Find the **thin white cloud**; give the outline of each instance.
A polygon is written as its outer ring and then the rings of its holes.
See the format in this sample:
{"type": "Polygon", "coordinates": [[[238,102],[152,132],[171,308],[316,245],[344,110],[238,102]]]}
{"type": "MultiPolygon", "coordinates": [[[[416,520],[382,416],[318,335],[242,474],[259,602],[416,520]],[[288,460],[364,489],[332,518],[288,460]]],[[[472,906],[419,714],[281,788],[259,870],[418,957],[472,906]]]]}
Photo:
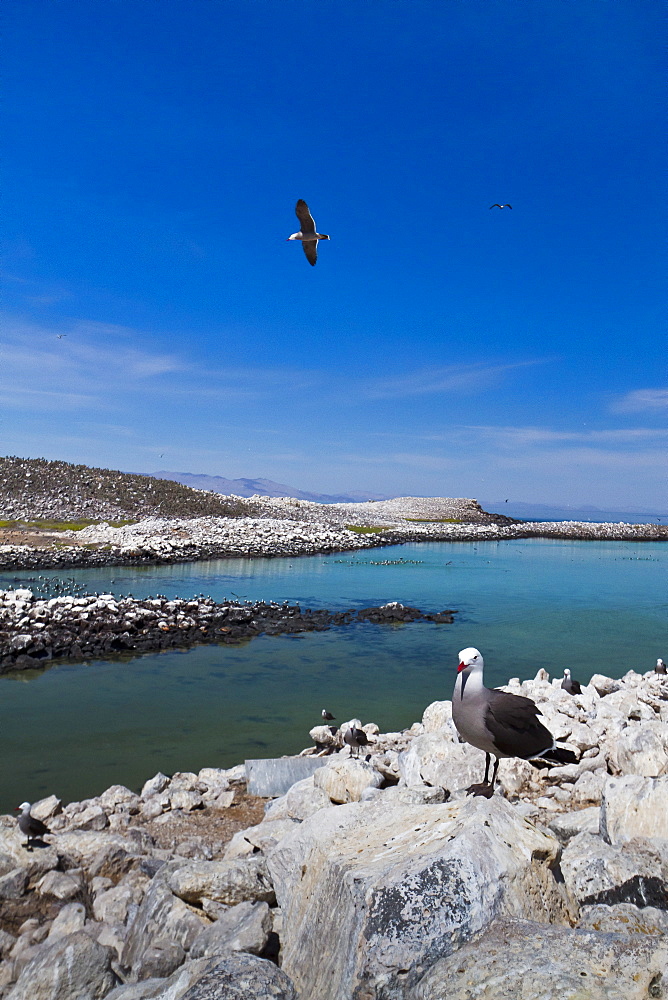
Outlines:
{"type": "Polygon", "coordinates": [[[668,388],[649,388],[631,391],[613,403],[612,408],[614,412],[640,412],[644,411],[657,412],[668,410],[668,388]]]}
{"type": "Polygon", "coordinates": [[[502,364],[484,363],[423,368],[398,377],[382,378],[359,381],[358,386],[361,395],[368,399],[390,399],[448,392],[464,392],[469,393],[483,390],[497,383],[508,373],[519,368],[547,363],[546,360],[529,360],[502,364]]]}

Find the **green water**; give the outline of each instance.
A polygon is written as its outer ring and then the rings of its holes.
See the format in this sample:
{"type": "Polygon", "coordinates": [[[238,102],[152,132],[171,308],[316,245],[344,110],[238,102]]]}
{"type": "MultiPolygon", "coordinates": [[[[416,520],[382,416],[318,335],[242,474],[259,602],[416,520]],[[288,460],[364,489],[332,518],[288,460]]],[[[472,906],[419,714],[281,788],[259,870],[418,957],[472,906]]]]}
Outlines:
{"type": "MultiPolygon", "coordinates": [[[[202,592],[213,597],[296,601],[304,607],[342,608],[372,606],[396,599],[424,610],[459,609],[453,626],[416,622],[399,626],[358,625],[296,636],[261,637],[241,646],[201,647],[189,651],[54,667],[41,672],[19,673],[0,678],[2,773],[0,777],[0,812],[53,792],[67,800],[91,796],[117,781],[135,789],[156,771],[196,770],[205,765],[229,766],[249,757],[295,752],[308,744],[308,730],[319,721],[320,708],[327,707],[341,721],[356,716],[391,731],[418,721],[427,703],[451,696],[458,649],[473,644],[485,655],[487,684],[503,684],[510,676],[531,677],[540,666],[559,676],[567,665],[581,681],[598,671],[619,677],[629,669],[650,670],[658,656],[668,656],[666,568],[668,549],[660,543],[573,542],[537,539],[495,543],[431,543],[307,558],[232,560],[143,568],[112,568],[40,575],[72,576],[90,591],[188,597],[202,592]],[[386,560],[403,560],[399,564],[375,565],[386,560]]],[[[29,585],[34,572],[0,574],[0,588],[29,585]]]]}

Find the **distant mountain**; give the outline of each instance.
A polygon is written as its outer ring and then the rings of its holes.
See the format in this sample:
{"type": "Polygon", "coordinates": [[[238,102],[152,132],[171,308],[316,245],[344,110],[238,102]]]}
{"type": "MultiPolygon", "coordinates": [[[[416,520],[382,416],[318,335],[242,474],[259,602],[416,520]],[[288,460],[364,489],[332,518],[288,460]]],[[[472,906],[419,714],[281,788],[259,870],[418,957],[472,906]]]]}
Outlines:
{"type": "Polygon", "coordinates": [[[372,500],[384,500],[393,498],[384,494],[355,491],[348,494],[328,495],[303,491],[291,486],[265,479],[228,479],[223,477],[161,470],[145,474],[153,478],[169,480],[197,489],[207,490],[225,495],[234,495],[244,497],[249,497],[255,494],[272,497],[288,497],[322,503],[354,503],[372,500]]]}
{"type": "Polygon", "coordinates": [[[666,523],[667,515],[648,511],[620,510],[613,511],[603,509],[590,505],[583,505],[579,507],[565,505],[563,506],[523,502],[510,500],[480,500],[481,505],[487,512],[500,513],[523,520],[552,521],[570,520],[587,522],[666,523]]]}

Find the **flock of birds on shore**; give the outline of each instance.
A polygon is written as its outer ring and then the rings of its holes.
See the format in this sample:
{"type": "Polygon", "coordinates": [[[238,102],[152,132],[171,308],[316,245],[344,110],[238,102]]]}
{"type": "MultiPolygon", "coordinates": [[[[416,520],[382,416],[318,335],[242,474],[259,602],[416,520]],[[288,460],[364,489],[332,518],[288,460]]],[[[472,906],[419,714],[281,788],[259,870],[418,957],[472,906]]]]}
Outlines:
{"type": "MultiPolygon", "coordinates": [[[[517,758],[526,760],[537,768],[576,763],[577,759],[573,752],[557,745],[549,730],[539,721],[540,710],[532,699],[485,687],[483,682],[484,660],[477,648],[469,647],[460,651],[452,706],[452,718],[462,740],[486,753],[485,775],[482,782],[467,787],[467,793],[488,798],[493,794],[500,758],[517,758]],[[491,779],[489,772],[491,758],[495,758],[491,779]]],[[[26,801],[17,806],[19,829],[26,838],[26,848],[30,851],[36,846],[48,846],[41,838],[52,833],[43,821],[31,815],[31,803],[26,801]]],[[[350,749],[350,757],[359,757],[361,749],[371,744],[365,731],[353,720],[347,725],[342,739],[350,749]]],[[[572,696],[581,694],[581,684],[572,678],[570,669],[566,668],[560,687],[572,696]]],[[[656,658],[655,674],[666,675],[668,671],[663,658],[656,658]]],[[[336,721],[336,717],[324,707],[320,714],[325,725],[336,721]]],[[[332,736],[337,732],[337,727],[331,726],[332,736]]]]}
{"type": "MultiPolygon", "coordinates": [[[[314,266],[317,260],[317,248],[319,240],[329,240],[331,236],[317,232],[316,225],[307,204],[302,198],[296,202],[295,212],[300,223],[300,230],[290,235],[286,241],[301,241],[303,250],[309,263],[314,266]]],[[[503,209],[507,208],[512,210],[512,205],[495,203],[489,206],[490,210],[494,208],[503,209]]]]}

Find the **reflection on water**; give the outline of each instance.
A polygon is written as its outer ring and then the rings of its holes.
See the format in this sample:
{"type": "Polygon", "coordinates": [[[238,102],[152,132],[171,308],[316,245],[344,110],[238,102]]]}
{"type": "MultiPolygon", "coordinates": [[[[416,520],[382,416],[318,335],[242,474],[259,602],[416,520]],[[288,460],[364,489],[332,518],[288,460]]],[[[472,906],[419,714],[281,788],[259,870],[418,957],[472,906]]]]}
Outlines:
{"type": "MultiPolygon", "coordinates": [[[[296,601],[305,607],[341,608],[371,606],[396,599],[428,611],[458,608],[454,626],[418,622],[399,626],[353,625],[323,633],[259,638],[242,646],[210,647],[28,672],[0,678],[2,699],[0,812],[54,791],[67,800],[92,795],[116,781],[135,787],[156,771],[195,770],[204,765],[228,766],[251,756],[296,752],[308,743],[308,729],[320,722],[320,710],[326,706],[341,721],[356,715],[389,730],[411,725],[431,700],[450,698],[458,649],[477,645],[486,657],[489,684],[501,684],[511,676],[530,676],[541,666],[559,675],[567,665],[581,681],[597,671],[619,676],[629,669],[650,670],[659,654],[666,657],[666,550],[660,543],[569,542],[558,540],[520,540],[500,543],[428,543],[341,555],[285,559],[226,560],[169,566],[66,571],[89,592],[187,597],[204,592],[221,601],[230,598],[296,601]]],[[[30,586],[30,579],[59,573],[0,573],[0,587],[30,586]]]]}

